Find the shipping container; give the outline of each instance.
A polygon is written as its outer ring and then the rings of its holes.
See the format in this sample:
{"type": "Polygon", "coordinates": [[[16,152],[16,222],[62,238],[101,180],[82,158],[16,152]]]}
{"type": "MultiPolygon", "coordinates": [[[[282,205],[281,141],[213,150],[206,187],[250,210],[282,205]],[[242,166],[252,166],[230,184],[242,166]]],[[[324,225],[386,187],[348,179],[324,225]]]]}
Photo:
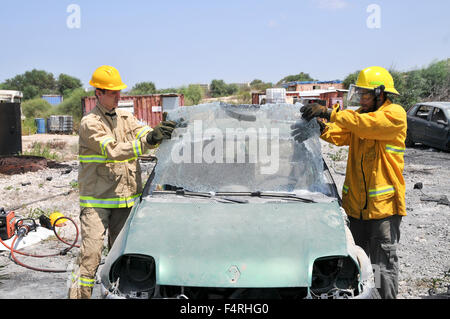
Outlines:
{"type": "MultiPolygon", "coordinates": [[[[120,98],[118,108],[124,109],[132,113],[141,123],[154,127],[162,121],[162,112],[171,110],[176,107],[184,106],[184,94],[154,94],[152,95],[129,96],[123,95],[120,98]]],[[[93,96],[82,98],[82,112],[83,116],[89,113],[95,106],[97,102],[97,98],[93,96]]]]}
{"type": "Polygon", "coordinates": [[[45,100],[52,105],[57,105],[63,102],[63,97],[60,95],[42,95],[41,98],[45,100]]]}
{"type": "Polygon", "coordinates": [[[252,92],[252,104],[258,105],[265,101],[265,96],[266,98],[265,92],[252,92]]]}
{"type": "Polygon", "coordinates": [[[20,103],[0,102],[0,155],[9,155],[18,154],[22,152],[21,120],[20,103]]]}

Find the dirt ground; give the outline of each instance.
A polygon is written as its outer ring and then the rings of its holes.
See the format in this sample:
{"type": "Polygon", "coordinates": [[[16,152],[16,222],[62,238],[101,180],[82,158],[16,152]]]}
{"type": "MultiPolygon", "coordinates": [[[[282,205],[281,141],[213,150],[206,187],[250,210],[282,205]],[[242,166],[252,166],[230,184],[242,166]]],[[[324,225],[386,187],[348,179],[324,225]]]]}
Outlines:
{"type": "MultiPolygon", "coordinates": [[[[439,198],[444,195],[450,197],[450,154],[419,145],[406,150],[404,175],[406,183],[406,202],[408,216],[403,218],[401,226],[401,237],[398,251],[400,266],[398,299],[420,298],[449,298],[447,291],[450,284],[450,240],[449,236],[450,216],[450,207],[443,201],[439,204],[439,198]],[[415,183],[423,183],[423,189],[414,189],[415,183]]],[[[78,163],[76,159],[78,140],[77,136],[39,134],[23,137],[23,150],[29,150],[35,142],[49,145],[52,152],[56,152],[64,165],[58,168],[48,168],[34,172],[12,175],[0,175],[0,206],[6,208],[21,207],[15,210],[18,215],[37,218],[42,214],[58,211],[78,222],[79,205],[78,200],[77,175],[78,163]]],[[[0,255],[0,299],[62,299],[67,297],[67,286],[70,281],[70,272],[55,273],[33,271],[15,264],[11,259],[8,252],[2,251],[0,255]]],[[[344,180],[347,152],[345,147],[339,148],[322,142],[322,152],[340,191],[344,180]]],[[[79,249],[74,247],[67,255],[49,258],[35,258],[18,256],[20,261],[33,266],[49,269],[70,270],[79,249]]],[[[25,250],[41,254],[58,252],[67,247],[53,236],[25,250]]],[[[70,224],[59,229],[61,236],[71,241],[75,235],[74,227],[70,224]]],[[[144,163],[143,172],[145,181],[152,166],[144,163]]],[[[95,285],[93,298],[100,298],[99,285],[95,285]]]]}

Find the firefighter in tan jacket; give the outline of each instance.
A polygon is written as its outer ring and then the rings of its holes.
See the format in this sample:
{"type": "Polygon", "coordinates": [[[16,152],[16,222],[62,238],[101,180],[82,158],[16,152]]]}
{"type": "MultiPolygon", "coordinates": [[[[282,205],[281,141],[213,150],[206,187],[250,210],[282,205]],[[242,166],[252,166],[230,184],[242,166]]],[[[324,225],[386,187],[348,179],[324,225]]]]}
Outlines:
{"type": "Polygon", "coordinates": [[[94,73],[89,83],[96,88],[97,105],[90,113],[82,118],[79,133],[79,154],[80,166],[78,179],[80,194],[80,204],[81,208],[80,217],[82,242],[80,252],[72,273],[72,284],[69,290],[69,298],[90,298],[95,280],[95,275],[100,262],[103,248],[104,237],[108,229],[108,246],[111,247],[124,224],[136,199],[141,195],[142,190],[141,171],[138,159],[149,147],[162,142],[163,139],[169,139],[176,123],[169,121],[163,121],[152,130],[149,126],[140,125],[131,113],[116,108],[120,97],[120,90],[127,87],[122,81],[118,71],[112,66],[101,66],[94,73]]]}

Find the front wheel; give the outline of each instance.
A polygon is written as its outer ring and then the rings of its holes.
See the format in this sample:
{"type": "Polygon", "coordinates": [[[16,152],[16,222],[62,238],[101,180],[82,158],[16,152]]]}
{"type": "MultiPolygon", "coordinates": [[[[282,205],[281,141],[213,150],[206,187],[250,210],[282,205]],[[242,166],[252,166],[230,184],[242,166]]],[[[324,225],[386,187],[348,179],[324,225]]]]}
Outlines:
{"type": "Polygon", "coordinates": [[[411,136],[411,134],[408,130],[407,133],[407,135],[405,140],[405,144],[407,147],[411,147],[415,145],[415,144],[411,136]]]}

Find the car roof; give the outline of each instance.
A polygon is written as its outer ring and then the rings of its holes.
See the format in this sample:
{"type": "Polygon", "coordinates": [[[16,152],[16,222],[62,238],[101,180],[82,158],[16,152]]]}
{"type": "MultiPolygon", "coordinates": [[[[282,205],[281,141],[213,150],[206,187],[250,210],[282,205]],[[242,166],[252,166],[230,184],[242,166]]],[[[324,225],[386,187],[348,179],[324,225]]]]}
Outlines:
{"type": "Polygon", "coordinates": [[[416,103],[420,105],[432,106],[439,107],[445,109],[450,109],[450,102],[425,102],[421,103],[416,103]]]}

